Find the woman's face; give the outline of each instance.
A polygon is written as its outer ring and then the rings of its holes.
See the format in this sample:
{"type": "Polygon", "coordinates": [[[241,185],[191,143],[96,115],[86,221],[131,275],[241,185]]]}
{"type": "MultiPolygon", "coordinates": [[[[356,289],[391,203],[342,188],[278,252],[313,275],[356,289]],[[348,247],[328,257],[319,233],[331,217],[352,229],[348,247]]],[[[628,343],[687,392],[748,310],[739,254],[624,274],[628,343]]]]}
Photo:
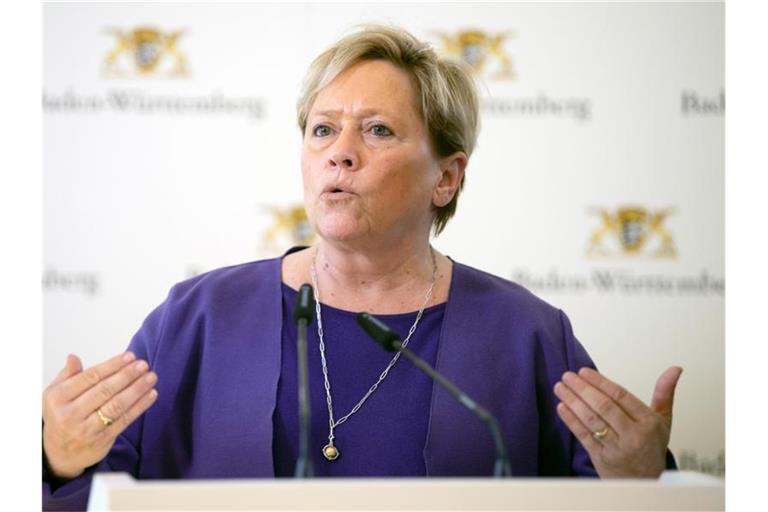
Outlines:
{"type": "Polygon", "coordinates": [[[302,162],[305,208],[315,231],[325,240],[343,242],[402,242],[404,237],[427,237],[432,219],[431,207],[433,192],[440,178],[440,162],[432,153],[427,131],[415,106],[416,96],[408,74],[389,62],[378,60],[359,63],[344,72],[319,93],[309,113],[303,141],[302,162]]]}

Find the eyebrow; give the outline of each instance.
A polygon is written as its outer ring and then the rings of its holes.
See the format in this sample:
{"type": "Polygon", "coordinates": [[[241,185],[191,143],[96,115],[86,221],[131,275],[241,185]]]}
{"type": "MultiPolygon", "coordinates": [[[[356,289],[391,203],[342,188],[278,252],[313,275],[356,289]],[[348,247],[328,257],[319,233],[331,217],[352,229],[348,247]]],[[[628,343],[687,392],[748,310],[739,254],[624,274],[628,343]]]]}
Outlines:
{"type": "MultiPolygon", "coordinates": [[[[355,117],[362,118],[369,117],[375,115],[389,115],[389,113],[381,111],[377,109],[363,109],[365,110],[358,111],[355,115],[355,117]]],[[[325,110],[313,112],[310,113],[310,116],[322,116],[333,117],[338,116],[343,111],[339,110],[329,109],[330,110],[325,110]]]]}

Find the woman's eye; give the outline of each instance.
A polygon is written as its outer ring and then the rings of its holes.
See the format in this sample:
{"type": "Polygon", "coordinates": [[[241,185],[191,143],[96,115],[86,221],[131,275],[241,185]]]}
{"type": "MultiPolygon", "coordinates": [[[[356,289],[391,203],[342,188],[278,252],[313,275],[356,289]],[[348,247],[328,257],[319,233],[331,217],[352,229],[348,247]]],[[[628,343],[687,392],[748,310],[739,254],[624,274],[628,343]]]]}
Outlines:
{"type": "Polygon", "coordinates": [[[325,125],[319,125],[313,128],[313,135],[317,137],[322,137],[326,136],[330,134],[330,127],[329,127],[325,125]]]}
{"type": "Polygon", "coordinates": [[[386,126],[381,124],[377,124],[371,127],[371,132],[375,135],[381,137],[387,137],[392,135],[391,130],[386,126]]]}

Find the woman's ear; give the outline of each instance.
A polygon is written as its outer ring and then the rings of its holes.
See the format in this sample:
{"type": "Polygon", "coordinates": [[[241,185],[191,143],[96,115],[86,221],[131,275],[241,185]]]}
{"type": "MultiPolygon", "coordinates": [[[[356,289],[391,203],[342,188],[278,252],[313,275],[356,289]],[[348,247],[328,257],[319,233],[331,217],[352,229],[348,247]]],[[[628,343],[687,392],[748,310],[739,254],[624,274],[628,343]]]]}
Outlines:
{"type": "Polygon", "coordinates": [[[440,160],[440,177],[433,191],[432,203],[437,207],[442,207],[448,204],[453,198],[458,190],[463,178],[468,161],[468,157],[465,153],[460,151],[453,154],[440,160]]]}

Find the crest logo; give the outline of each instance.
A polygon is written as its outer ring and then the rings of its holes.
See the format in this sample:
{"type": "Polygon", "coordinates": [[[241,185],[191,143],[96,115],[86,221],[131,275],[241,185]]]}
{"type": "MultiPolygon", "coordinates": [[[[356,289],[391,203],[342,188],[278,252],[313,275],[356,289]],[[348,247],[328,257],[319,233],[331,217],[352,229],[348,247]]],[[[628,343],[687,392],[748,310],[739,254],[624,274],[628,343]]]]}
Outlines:
{"type": "Polygon", "coordinates": [[[469,64],[477,75],[483,75],[492,79],[505,80],[514,80],[516,77],[511,60],[503,48],[503,43],[512,33],[506,32],[493,35],[480,30],[465,30],[459,32],[454,36],[443,33],[437,33],[443,43],[443,49],[446,53],[462,60],[469,64]]]}
{"type": "Polygon", "coordinates": [[[308,246],[313,244],[315,240],[315,235],[311,227],[303,205],[299,204],[285,208],[268,208],[272,216],[272,222],[269,228],[265,232],[263,238],[263,245],[266,250],[275,250],[282,251],[294,246],[308,246]]]}
{"type": "Polygon", "coordinates": [[[663,224],[667,217],[673,212],[672,208],[654,211],[650,211],[638,206],[625,206],[617,209],[615,214],[604,208],[593,208],[591,212],[600,215],[601,223],[591,234],[587,251],[588,256],[638,255],[647,254],[659,258],[674,258],[677,253],[672,236],[663,224]]]}
{"type": "Polygon", "coordinates": [[[115,44],[107,53],[104,60],[103,72],[105,77],[112,78],[122,78],[152,75],[179,78],[188,76],[187,60],[183,53],[176,47],[183,30],[165,33],[156,29],[147,27],[139,27],[129,32],[118,29],[111,29],[107,31],[116,38],[115,44]]]}

